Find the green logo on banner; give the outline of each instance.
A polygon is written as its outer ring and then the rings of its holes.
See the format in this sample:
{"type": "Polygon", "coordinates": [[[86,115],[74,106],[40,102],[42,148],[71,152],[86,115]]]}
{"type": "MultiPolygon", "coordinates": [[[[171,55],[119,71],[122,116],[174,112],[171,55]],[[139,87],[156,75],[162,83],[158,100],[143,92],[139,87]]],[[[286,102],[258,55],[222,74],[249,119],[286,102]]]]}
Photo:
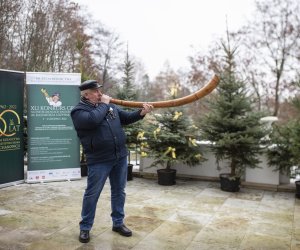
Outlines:
{"type": "Polygon", "coordinates": [[[11,109],[7,109],[1,112],[0,113],[0,151],[17,150],[21,149],[20,148],[20,138],[18,137],[14,137],[20,130],[21,123],[20,122],[20,118],[17,112],[11,109]]]}
{"type": "Polygon", "coordinates": [[[1,169],[0,180],[0,187],[10,185],[16,181],[24,181],[24,138],[23,134],[24,130],[23,109],[24,87],[24,72],[17,72],[0,70],[0,160],[1,169]]]}

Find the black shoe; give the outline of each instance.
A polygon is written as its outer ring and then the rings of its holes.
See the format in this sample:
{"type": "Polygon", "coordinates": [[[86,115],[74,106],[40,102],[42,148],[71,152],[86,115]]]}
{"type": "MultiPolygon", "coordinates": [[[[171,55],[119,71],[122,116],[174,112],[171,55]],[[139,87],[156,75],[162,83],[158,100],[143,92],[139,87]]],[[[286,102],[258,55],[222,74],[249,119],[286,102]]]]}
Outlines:
{"type": "Polygon", "coordinates": [[[79,240],[81,243],[85,243],[89,242],[90,238],[89,235],[89,230],[80,230],[79,240]]]}
{"type": "Polygon", "coordinates": [[[112,231],[117,232],[121,235],[124,236],[128,237],[132,236],[132,231],[129,229],[123,224],[124,225],[122,225],[118,227],[114,227],[113,226],[112,231]]]}

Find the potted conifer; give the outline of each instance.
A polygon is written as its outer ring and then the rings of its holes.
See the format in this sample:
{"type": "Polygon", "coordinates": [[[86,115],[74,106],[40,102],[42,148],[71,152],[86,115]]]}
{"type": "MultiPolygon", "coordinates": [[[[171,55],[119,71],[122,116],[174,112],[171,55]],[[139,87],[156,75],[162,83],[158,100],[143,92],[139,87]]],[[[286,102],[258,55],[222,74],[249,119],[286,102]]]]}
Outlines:
{"type": "Polygon", "coordinates": [[[284,124],[276,124],[270,136],[271,144],[267,152],[268,160],[268,164],[275,167],[275,170],[279,171],[284,174],[288,176],[293,177],[296,179],[295,183],[296,187],[296,197],[300,199],[300,180],[296,178],[299,176],[297,174],[300,170],[300,119],[299,115],[300,107],[300,98],[298,97],[293,99],[292,103],[296,109],[296,114],[295,118],[284,124]],[[295,176],[291,176],[293,170],[295,176]]]}
{"type": "MultiPolygon", "coordinates": [[[[144,133],[141,137],[141,157],[146,156],[152,158],[154,160],[150,167],[156,166],[163,166],[164,168],[157,169],[158,184],[163,185],[174,185],[176,182],[176,169],[171,168],[177,163],[182,163],[189,166],[193,166],[198,164],[205,160],[201,153],[200,147],[197,143],[197,139],[196,135],[197,129],[193,124],[192,120],[185,113],[183,108],[169,108],[164,110],[159,114],[155,114],[151,117],[154,119],[149,119],[146,124],[144,133]]],[[[175,94],[171,97],[175,98],[175,94]]]]}
{"type": "MultiPolygon", "coordinates": [[[[124,64],[124,75],[122,79],[122,83],[120,88],[118,88],[117,94],[117,98],[124,100],[136,100],[138,97],[138,93],[135,89],[134,84],[134,64],[130,58],[127,49],[127,51],[124,64]]],[[[136,150],[136,146],[138,143],[137,136],[138,134],[141,130],[141,123],[140,121],[136,122],[137,123],[126,125],[124,128],[127,140],[126,142],[129,153],[128,154],[128,165],[127,180],[129,181],[133,179],[133,165],[131,162],[131,151],[132,151],[136,150]]],[[[124,107],[124,110],[131,111],[134,109],[124,107]]]]}
{"type": "Polygon", "coordinates": [[[226,163],[226,167],[230,169],[230,172],[222,173],[220,175],[221,189],[225,191],[235,192],[240,190],[240,182],[246,167],[256,168],[259,162],[258,154],[262,151],[261,140],[266,134],[260,123],[260,119],[262,114],[252,111],[251,101],[244,82],[238,79],[235,69],[234,57],[236,52],[236,48],[232,49],[228,40],[228,44],[222,43],[222,47],[225,53],[225,61],[222,72],[220,74],[220,82],[217,90],[217,94],[210,100],[209,107],[209,113],[205,115],[201,122],[200,129],[203,137],[211,142],[211,149],[215,156],[217,165],[220,171],[220,162],[226,163]]]}

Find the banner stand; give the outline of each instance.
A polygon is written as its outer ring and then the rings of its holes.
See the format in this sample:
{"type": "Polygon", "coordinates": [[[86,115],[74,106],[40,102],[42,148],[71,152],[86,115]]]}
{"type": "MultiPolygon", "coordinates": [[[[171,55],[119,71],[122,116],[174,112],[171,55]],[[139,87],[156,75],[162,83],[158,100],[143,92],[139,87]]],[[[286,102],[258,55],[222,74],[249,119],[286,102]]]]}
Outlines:
{"type": "Polygon", "coordinates": [[[23,104],[24,96],[24,72],[0,69],[0,172],[0,188],[19,184],[24,182],[24,120],[23,116],[24,102],[23,104]]]}
{"type": "Polygon", "coordinates": [[[28,158],[27,183],[55,181],[68,181],[81,178],[79,139],[73,125],[70,113],[73,108],[80,101],[80,92],[78,88],[81,81],[81,74],[77,73],[63,73],[41,72],[26,72],[27,101],[28,139],[28,158]]]}

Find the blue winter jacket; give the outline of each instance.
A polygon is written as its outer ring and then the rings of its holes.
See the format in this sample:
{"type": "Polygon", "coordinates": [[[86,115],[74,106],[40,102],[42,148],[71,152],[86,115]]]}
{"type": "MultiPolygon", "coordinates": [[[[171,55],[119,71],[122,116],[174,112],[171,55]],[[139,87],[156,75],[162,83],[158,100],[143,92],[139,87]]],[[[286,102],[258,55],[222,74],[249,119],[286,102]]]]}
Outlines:
{"type": "Polygon", "coordinates": [[[86,155],[88,165],[89,164],[99,163],[116,159],[127,156],[128,152],[126,145],[126,136],[124,131],[122,125],[130,124],[142,119],[145,117],[140,115],[141,110],[131,112],[127,112],[112,104],[99,103],[95,105],[81,99],[80,103],[75,106],[71,112],[71,115],[75,129],[83,147],[84,152],[86,155]]]}

